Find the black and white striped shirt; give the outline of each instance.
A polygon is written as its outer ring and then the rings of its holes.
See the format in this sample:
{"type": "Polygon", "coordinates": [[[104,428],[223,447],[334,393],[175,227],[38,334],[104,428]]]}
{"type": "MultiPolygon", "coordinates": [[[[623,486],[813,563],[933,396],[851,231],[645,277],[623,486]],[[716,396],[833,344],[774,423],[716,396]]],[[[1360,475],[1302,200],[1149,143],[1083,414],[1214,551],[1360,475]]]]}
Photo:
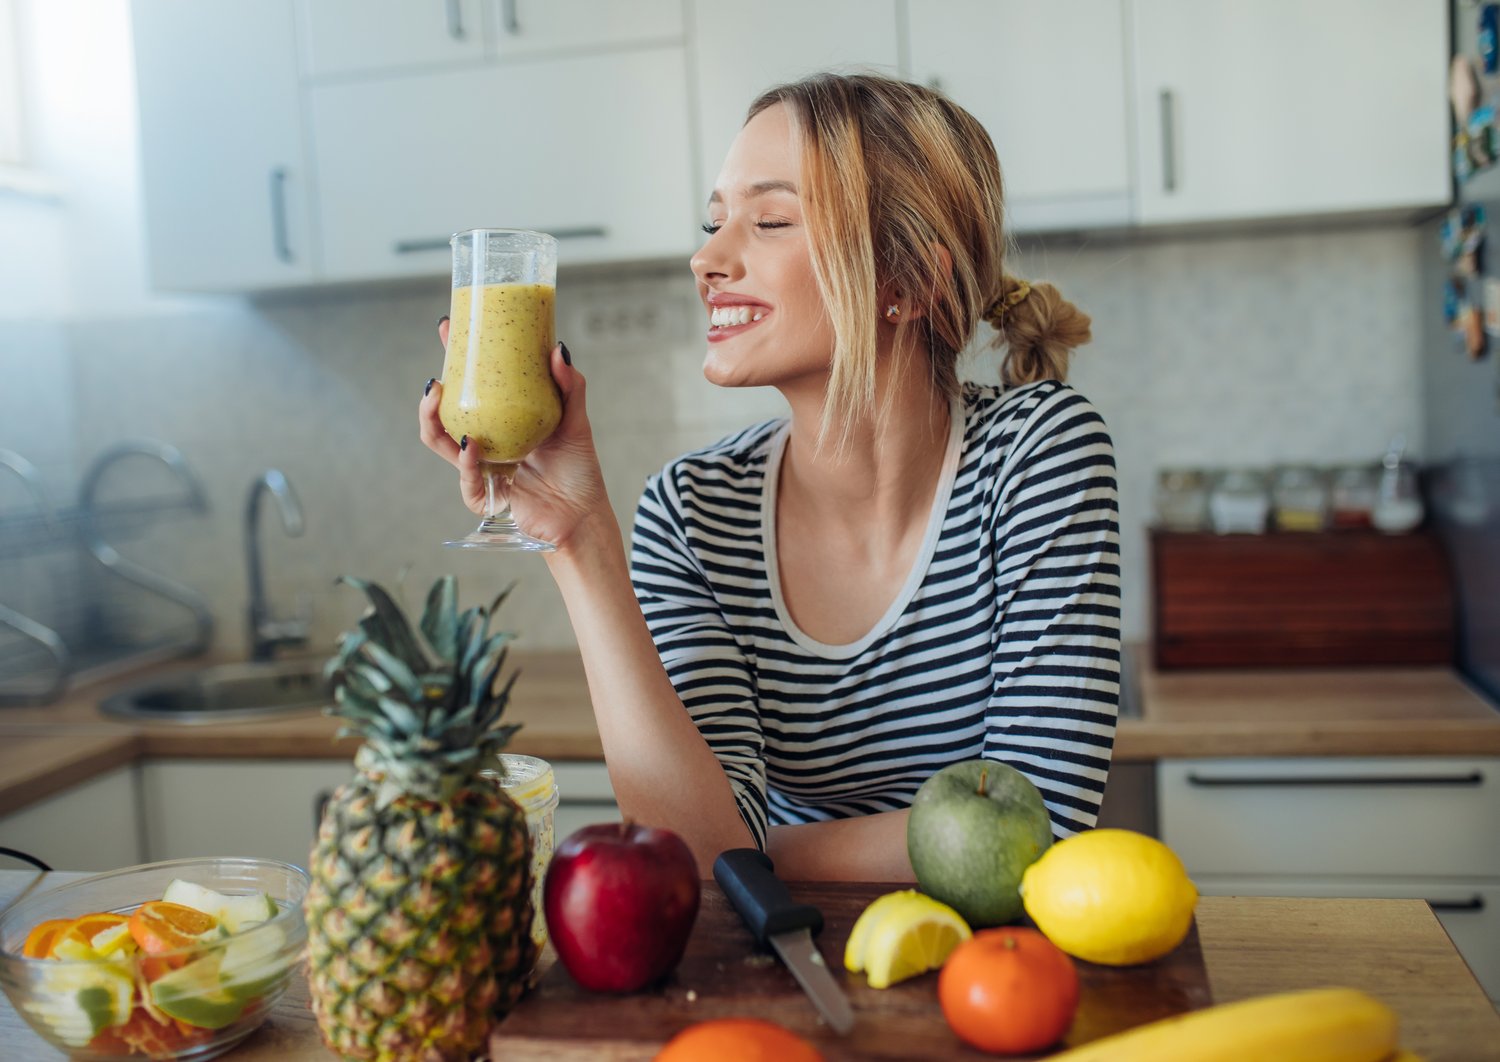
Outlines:
{"type": "Polygon", "coordinates": [[[1072,388],[1049,380],[1007,391],[967,383],[955,403],[947,452],[927,532],[908,580],[883,618],[859,642],[822,645],[796,627],[780,595],[774,536],[776,481],[787,434],[786,420],[761,423],[674,461],[648,480],[636,513],[632,547],[632,581],[660,656],[675,688],[728,775],[741,814],[757,844],[765,847],[768,824],[806,823],[905,808],[923,781],[948,763],[983,757],[1004,761],[1027,775],[1042,792],[1059,838],[1094,825],[1109,769],[1118,708],[1120,595],[1116,480],[1111,441],[1095,408],[1072,388]]]}

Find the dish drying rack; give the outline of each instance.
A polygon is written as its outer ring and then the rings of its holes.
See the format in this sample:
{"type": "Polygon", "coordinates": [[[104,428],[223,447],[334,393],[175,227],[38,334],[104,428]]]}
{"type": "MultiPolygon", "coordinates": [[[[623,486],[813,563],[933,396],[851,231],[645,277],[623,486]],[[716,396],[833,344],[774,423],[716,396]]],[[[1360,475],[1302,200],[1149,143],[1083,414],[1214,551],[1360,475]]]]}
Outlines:
{"type": "Polygon", "coordinates": [[[55,508],[38,467],[18,453],[0,447],[0,476],[12,472],[24,485],[30,507],[0,513],[0,705],[43,704],[57,700],[71,683],[95,679],[149,662],[201,653],[211,644],[213,621],[207,601],[194,590],[122,555],[113,543],[140,536],[160,519],[208,511],[202,483],[177,448],[157,440],[126,440],[102,452],[83,474],[76,505],[55,508]],[[104,484],[124,460],[141,457],[163,464],[183,489],[168,495],[102,501],[104,484]],[[165,626],[142,621],[140,610],[146,601],[169,608],[174,619],[165,626]]]}

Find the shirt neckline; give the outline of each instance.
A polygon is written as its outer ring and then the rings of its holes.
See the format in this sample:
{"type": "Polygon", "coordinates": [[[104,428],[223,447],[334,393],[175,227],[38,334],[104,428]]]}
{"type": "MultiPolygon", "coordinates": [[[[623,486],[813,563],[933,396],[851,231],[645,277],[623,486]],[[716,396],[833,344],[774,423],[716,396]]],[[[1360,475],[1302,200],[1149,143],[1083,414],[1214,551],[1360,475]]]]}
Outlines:
{"type": "Polygon", "coordinates": [[[824,643],[808,635],[793,621],[781,591],[775,527],[776,505],[780,468],[789,434],[790,422],[784,422],[771,439],[766,476],[761,502],[761,526],[769,591],[777,618],[792,641],[811,654],[828,659],[847,659],[858,655],[893,628],[910,603],[924,579],[941,534],[957,472],[965,428],[965,408],[961,396],[955,396],[950,405],[950,425],[945,454],[925,533],[905,582],[886,612],[865,635],[853,642],[841,644],[824,643]]]}

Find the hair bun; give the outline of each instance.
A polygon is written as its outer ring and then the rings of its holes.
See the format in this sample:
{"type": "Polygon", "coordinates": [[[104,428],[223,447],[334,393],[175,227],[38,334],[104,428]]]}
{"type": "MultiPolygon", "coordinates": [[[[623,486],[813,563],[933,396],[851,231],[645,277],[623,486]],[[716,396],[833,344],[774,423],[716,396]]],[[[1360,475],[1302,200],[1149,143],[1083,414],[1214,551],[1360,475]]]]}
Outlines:
{"type": "Polygon", "coordinates": [[[1008,348],[1001,366],[1001,379],[1005,386],[1012,387],[1047,379],[1066,380],[1070,352],[1091,341],[1091,317],[1061,295],[1054,285],[1044,282],[1032,284],[1007,275],[1002,283],[1002,294],[991,306],[985,317],[998,331],[997,345],[1003,342],[1008,348]]]}

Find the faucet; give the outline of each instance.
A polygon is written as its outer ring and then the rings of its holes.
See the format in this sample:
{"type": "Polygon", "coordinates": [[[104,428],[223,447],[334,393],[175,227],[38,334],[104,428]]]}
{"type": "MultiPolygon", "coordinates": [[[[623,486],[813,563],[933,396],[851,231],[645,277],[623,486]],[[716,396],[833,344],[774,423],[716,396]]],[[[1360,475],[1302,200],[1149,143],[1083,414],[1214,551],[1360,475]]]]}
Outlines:
{"type": "Polygon", "coordinates": [[[303,534],[304,526],[300,503],[290,483],[279,469],[268,469],[253,481],[247,500],[245,516],[245,534],[249,589],[248,625],[249,629],[249,658],[254,661],[271,660],[277,648],[305,645],[307,641],[309,618],[305,615],[293,620],[274,620],[266,601],[258,528],[260,500],[263,493],[270,493],[277,501],[285,534],[294,537],[303,534]]]}

